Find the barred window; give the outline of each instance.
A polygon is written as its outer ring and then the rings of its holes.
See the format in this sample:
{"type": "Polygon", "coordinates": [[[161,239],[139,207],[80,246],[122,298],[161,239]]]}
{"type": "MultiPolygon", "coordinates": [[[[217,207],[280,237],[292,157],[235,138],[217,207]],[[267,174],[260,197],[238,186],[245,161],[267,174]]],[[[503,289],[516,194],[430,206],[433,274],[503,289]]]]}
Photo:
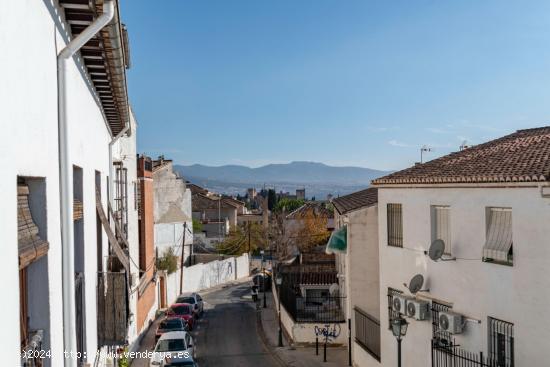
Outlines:
{"type": "Polygon", "coordinates": [[[447,255],[451,255],[451,238],[450,215],[450,206],[431,206],[431,241],[439,240],[443,240],[445,244],[445,249],[444,253],[447,255]]]}
{"type": "Polygon", "coordinates": [[[514,367],[514,341],[513,324],[505,321],[490,317],[488,317],[489,357],[490,365],[498,367],[514,367]]]}
{"type": "Polygon", "coordinates": [[[403,225],[402,208],[402,204],[388,203],[387,206],[387,226],[388,246],[403,247],[403,225]]]}

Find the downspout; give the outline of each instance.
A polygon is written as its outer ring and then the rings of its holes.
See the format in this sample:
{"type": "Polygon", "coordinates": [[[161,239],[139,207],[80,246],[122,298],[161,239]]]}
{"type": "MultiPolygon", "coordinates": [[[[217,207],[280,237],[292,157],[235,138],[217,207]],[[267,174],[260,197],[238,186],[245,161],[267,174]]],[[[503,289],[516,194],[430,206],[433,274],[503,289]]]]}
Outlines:
{"type": "MultiPolygon", "coordinates": [[[[69,146],[69,135],[67,119],[67,65],[71,58],[93,37],[106,25],[112,20],[115,11],[114,0],[106,0],[103,5],[103,13],[89,26],[69,43],[57,56],[58,78],[58,120],[59,148],[60,180],[60,200],[62,255],[62,280],[63,302],[63,330],[64,350],[70,352],[76,352],[75,301],[74,276],[74,244],[73,211],[73,169],[69,146]]],[[[74,367],[78,364],[75,358],[64,358],[65,367],[74,367]]]]}

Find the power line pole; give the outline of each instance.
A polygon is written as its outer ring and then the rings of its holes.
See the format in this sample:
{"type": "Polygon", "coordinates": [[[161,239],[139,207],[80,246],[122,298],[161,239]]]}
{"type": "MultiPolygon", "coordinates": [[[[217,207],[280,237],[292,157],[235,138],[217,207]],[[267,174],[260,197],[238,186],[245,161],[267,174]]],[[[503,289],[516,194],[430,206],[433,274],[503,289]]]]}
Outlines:
{"type": "Polygon", "coordinates": [[[248,239],[248,252],[250,256],[251,248],[251,234],[250,221],[247,222],[248,239]]]}
{"type": "Polygon", "coordinates": [[[187,222],[184,222],[183,227],[182,249],[182,251],[180,259],[180,285],[179,294],[183,294],[183,269],[184,265],[185,247],[185,242],[187,227],[187,222]]]}

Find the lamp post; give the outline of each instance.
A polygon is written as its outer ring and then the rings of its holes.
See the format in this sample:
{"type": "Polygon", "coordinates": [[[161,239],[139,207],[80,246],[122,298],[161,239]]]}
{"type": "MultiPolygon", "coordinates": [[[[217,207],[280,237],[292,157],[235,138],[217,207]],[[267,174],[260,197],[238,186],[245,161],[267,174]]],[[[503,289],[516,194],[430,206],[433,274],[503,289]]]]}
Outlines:
{"type": "Polygon", "coordinates": [[[400,313],[398,317],[393,319],[391,323],[393,336],[394,335],[396,337],[398,345],[398,367],[401,367],[401,342],[405,335],[406,335],[408,324],[407,320],[405,320],[400,313]]]}
{"type": "Polygon", "coordinates": [[[281,294],[282,276],[279,274],[277,274],[276,281],[277,288],[278,304],[278,321],[279,325],[278,336],[278,345],[279,347],[283,347],[282,336],[281,313],[281,294]]]}
{"type": "Polygon", "coordinates": [[[266,308],[266,276],[264,266],[264,250],[261,250],[260,252],[261,256],[262,268],[262,281],[263,299],[263,308],[266,308]]]}

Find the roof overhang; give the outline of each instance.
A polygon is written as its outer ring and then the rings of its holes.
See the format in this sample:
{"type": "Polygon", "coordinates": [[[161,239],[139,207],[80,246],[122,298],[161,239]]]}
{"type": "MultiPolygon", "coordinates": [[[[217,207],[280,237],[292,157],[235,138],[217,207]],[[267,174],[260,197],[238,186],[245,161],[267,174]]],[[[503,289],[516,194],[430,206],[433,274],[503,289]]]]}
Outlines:
{"type": "MultiPolygon", "coordinates": [[[[102,29],[99,33],[83,46],[80,52],[84,67],[86,68],[91,82],[94,88],[113,136],[117,135],[129,122],[130,116],[126,78],[126,69],[130,66],[128,38],[126,28],[121,24],[118,0],[114,0],[116,7],[115,15],[111,23],[102,29]]],[[[65,13],[65,19],[70,29],[72,37],[75,37],[91,24],[102,12],[104,0],[58,0],[65,13]]]]}

